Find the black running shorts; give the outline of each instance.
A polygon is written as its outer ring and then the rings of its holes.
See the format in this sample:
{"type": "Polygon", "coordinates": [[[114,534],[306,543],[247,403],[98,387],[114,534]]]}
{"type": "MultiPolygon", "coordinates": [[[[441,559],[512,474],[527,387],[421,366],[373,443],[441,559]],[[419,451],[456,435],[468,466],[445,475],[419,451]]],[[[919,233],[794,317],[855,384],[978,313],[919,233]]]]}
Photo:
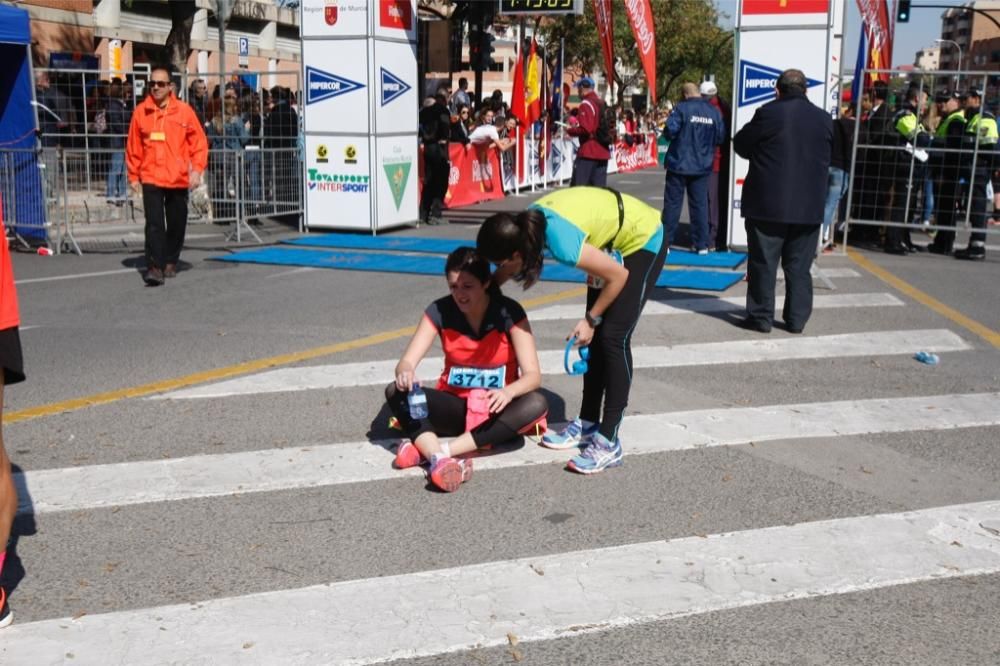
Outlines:
{"type": "Polygon", "coordinates": [[[18,326],[0,330],[0,366],[3,370],[4,384],[9,385],[25,381],[25,375],[23,369],[23,360],[18,326]]]}

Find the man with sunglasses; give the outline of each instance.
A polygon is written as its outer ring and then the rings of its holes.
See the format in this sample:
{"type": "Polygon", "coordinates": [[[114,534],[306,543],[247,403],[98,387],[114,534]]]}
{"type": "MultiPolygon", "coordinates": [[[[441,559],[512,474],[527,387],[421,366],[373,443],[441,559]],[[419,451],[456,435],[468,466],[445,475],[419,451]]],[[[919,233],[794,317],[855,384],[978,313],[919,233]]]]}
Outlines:
{"type": "Polygon", "coordinates": [[[142,195],[145,214],[145,238],[147,269],[145,280],[149,286],[163,285],[164,278],[175,277],[186,230],[188,190],[197,186],[207,165],[208,149],[206,136],[195,111],[174,94],[169,66],[155,65],[150,72],[149,95],[137,106],[131,121],[126,148],[128,180],[134,193],[142,195]]]}

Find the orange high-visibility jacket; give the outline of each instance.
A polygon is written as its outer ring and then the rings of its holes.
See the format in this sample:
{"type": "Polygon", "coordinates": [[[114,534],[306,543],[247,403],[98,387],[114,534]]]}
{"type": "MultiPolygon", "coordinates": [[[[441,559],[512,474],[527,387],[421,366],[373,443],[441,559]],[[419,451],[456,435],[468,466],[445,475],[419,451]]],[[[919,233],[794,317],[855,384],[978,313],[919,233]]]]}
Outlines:
{"type": "Polygon", "coordinates": [[[195,113],[191,107],[171,94],[166,107],[162,109],[158,107],[151,95],[138,105],[132,117],[126,148],[126,160],[129,183],[137,181],[165,188],[187,188],[189,184],[189,171],[204,172],[207,166],[208,146],[204,131],[195,113]]]}

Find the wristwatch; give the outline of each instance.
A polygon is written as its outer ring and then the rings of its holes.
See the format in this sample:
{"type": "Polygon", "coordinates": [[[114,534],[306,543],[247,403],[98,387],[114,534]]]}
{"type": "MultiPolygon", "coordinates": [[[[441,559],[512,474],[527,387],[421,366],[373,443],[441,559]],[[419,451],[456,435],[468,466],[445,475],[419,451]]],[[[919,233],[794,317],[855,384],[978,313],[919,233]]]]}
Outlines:
{"type": "Polygon", "coordinates": [[[600,325],[603,321],[603,316],[592,316],[588,310],[585,314],[585,319],[590,326],[595,328],[600,325]]]}

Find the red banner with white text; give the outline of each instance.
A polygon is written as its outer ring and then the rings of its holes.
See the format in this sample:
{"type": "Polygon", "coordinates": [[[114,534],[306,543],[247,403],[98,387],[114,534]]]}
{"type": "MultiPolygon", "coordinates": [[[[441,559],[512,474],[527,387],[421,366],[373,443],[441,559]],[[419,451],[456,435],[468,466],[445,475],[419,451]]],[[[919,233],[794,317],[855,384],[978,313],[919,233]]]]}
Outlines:
{"type": "Polygon", "coordinates": [[[499,157],[497,151],[490,147],[478,147],[470,144],[468,148],[458,143],[450,143],[449,150],[451,169],[449,176],[449,185],[444,202],[448,208],[452,208],[477,203],[483,201],[504,198],[504,194],[499,157]]]}
{"type": "Polygon", "coordinates": [[[656,57],[655,34],[652,13],[649,0],[625,0],[626,10],[634,36],[649,88],[653,106],[657,104],[656,95],[656,57]]]}

